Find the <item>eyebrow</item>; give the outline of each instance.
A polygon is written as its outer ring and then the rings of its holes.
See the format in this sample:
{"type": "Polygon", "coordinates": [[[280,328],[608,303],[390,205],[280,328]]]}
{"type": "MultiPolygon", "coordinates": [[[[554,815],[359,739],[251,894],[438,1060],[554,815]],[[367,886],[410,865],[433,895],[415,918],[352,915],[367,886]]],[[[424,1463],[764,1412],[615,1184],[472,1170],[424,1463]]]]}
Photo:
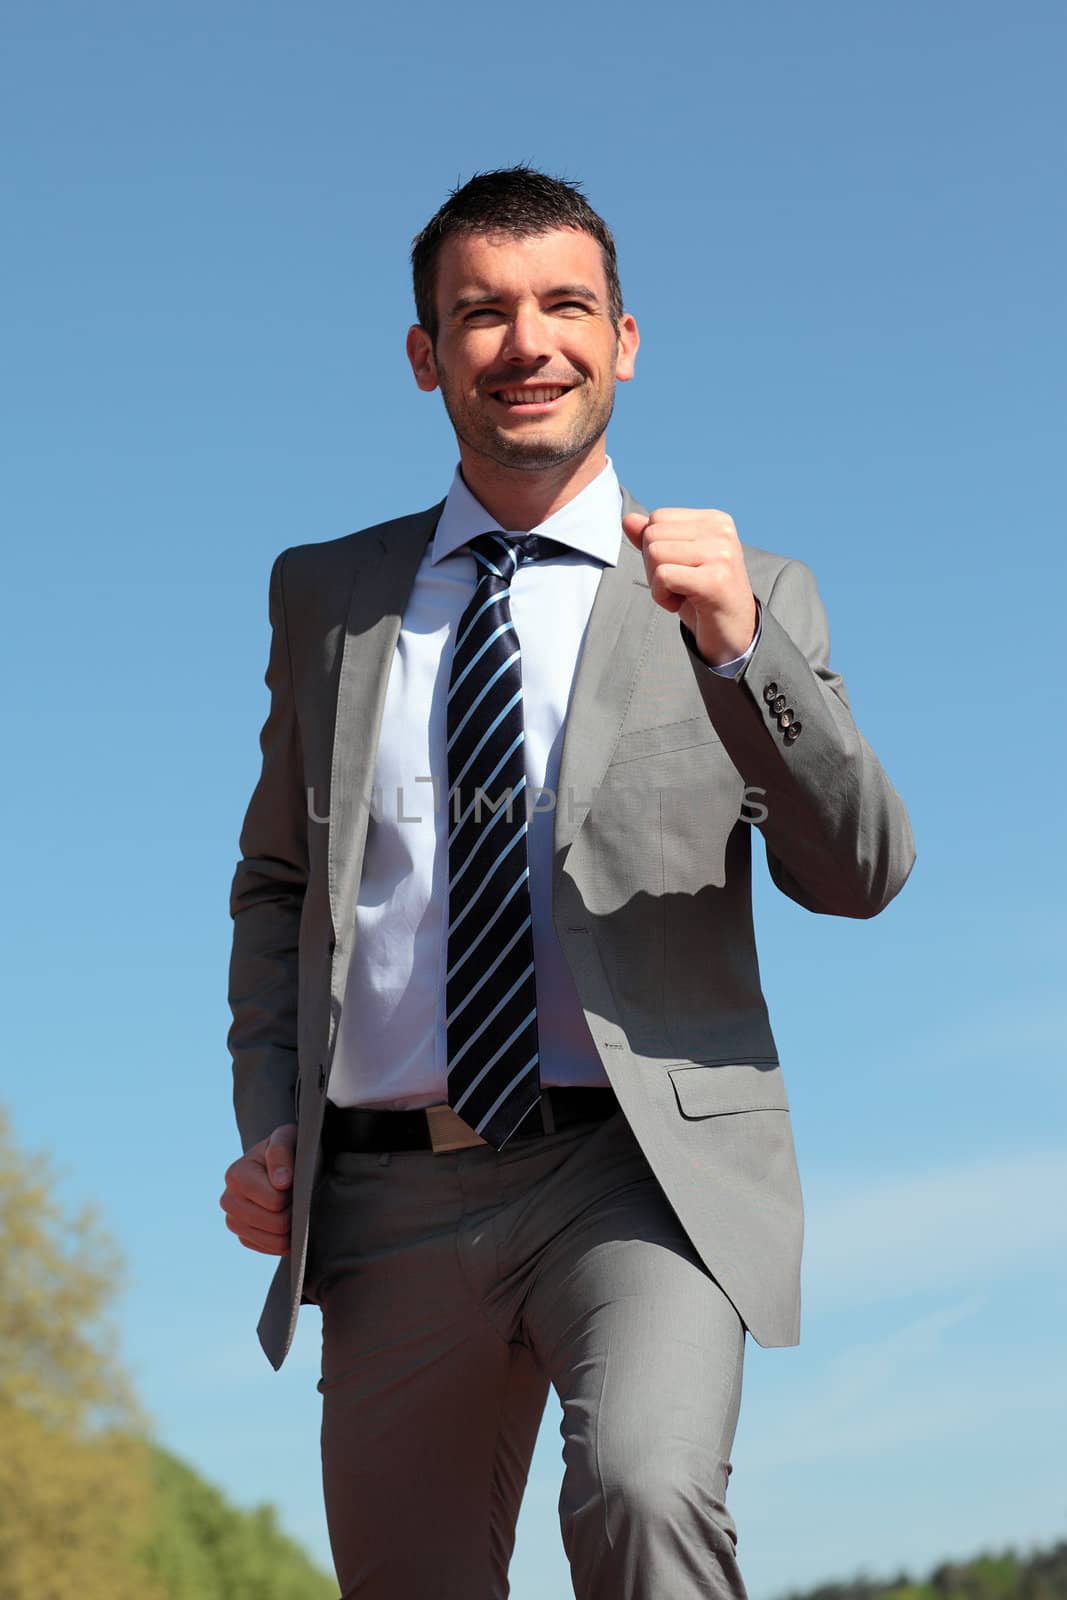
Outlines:
{"type": "MultiPolygon", "coordinates": [[[[543,299],[580,299],[594,307],[600,304],[599,297],[593,289],[581,283],[555,285],[543,295],[543,299]]],[[[453,304],[449,313],[452,317],[472,307],[497,305],[506,296],[487,292],[460,296],[453,304]]]]}

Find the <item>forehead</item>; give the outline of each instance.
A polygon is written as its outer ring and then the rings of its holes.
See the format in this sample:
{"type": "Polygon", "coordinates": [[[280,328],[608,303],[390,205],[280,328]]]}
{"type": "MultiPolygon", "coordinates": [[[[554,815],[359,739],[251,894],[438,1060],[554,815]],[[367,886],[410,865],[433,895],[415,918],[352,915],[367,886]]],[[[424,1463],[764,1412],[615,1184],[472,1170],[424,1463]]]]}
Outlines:
{"type": "Polygon", "coordinates": [[[454,234],[445,239],[439,256],[436,288],[439,308],[446,316],[458,296],[474,293],[499,295],[503,297],[544,293],[561,284],[584,283],[606,302],[609,295],[600,244],[587,232],[566,228],[519,238],[497,234],[454,234]]]}

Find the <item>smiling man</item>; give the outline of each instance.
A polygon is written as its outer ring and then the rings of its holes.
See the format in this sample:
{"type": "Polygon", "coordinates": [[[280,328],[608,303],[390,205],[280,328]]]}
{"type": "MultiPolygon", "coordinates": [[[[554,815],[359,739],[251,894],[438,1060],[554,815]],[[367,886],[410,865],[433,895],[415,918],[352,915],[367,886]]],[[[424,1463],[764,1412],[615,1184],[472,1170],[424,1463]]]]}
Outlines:
{"type": "Polygon", "coordinates": [[[226,1172],[226,1223],[250,1249],[281,1256],[259,1331],[276,1367],[288,1351],[301,1299],[322,1307],[323,1472],[330,1534],[342,1594],[376,1600],[502,1600],[517,1518],[548,1388],[563,1404],[560,1524],[577,1600],[680,1600],[744,1595],[726,1494],[747,1333],[766,1346],[798,1341],[801,1208],[785,1091],[757,969],[750,900],[751,832],[758,825],[774,882],[810,911],[869,918],[897,894],[914,861],[905,809],[853,721],[813,577],[802,563],[743,544],[725,510],[640,506],[619,483],[605,446],[617,383],[634,377],[639,331],[623,305],[612,235],[575,186],[522,167],[479,175],[454,193],[414,241],[416,319],[406,350],[419,389],[441,392],[460,458],[448,495],[429,510],[278,557],[271,578],[270,710],[232,891],[231,1047],[243,1155],[226,1172]]]}

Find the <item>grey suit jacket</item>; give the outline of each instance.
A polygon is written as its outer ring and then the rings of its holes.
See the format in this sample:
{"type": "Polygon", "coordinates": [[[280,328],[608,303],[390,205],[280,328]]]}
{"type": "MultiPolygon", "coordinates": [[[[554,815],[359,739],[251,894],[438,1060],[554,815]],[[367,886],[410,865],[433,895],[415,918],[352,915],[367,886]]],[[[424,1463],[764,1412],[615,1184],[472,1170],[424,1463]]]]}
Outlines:
{"type": "MultiPolygon", "coordinates": [[[[750,581],[763,606],[762,638],[739,682],[717,677],[686,646],[677,619],[652,602],[639,553],[623,538],[619,563],[600,578],[567,718],[554,823],[554,922],[597,1050],[636,1138],[697,1251],[760,1345],[789,1345],[798,1340],[802,1209],[786,1095],[759,977],[750,902],[751,831],[759,826],[777,887],[811,911],[866,918],[879,912],[903,886],[915,856],[905,808],[852,719],[842,679],[828,665],[828,627],[812,574],[804,564],[745,546],[750,581]]],[[[234,933],[230,978],[235,1111],[245,1150],[283,1123],[298,1121],[290,1254],[280,1262],[258,1325],[261,1343],[276,1368],[289,1350],[301,1301],[311,1196],[321,1163],[320,1134],[352,946],[371,789],[387,678],[414,575],[440,515],[441,505],[332,541],[289,549],[274,564],[270,586],[269,715],[261,735],[262,771],[245,819],[231,897],[234,933]]]]}

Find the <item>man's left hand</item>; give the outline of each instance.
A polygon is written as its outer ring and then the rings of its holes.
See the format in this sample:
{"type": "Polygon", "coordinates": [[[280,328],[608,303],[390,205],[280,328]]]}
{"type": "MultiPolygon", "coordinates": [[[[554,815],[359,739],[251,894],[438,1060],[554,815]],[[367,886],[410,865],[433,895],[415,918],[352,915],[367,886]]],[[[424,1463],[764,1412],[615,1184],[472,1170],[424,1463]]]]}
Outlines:
{"type": "Polygon", "coordinates": [[[624,533],[642,553],[653,599],[668,612],[677,613],[695,637],[697,649],[704,660],[715,667],[744,655],[756,634],[757,610],[733,518],[717,509],[656,508],[650,517],[631,512],[622,518],[624,533]]]}

